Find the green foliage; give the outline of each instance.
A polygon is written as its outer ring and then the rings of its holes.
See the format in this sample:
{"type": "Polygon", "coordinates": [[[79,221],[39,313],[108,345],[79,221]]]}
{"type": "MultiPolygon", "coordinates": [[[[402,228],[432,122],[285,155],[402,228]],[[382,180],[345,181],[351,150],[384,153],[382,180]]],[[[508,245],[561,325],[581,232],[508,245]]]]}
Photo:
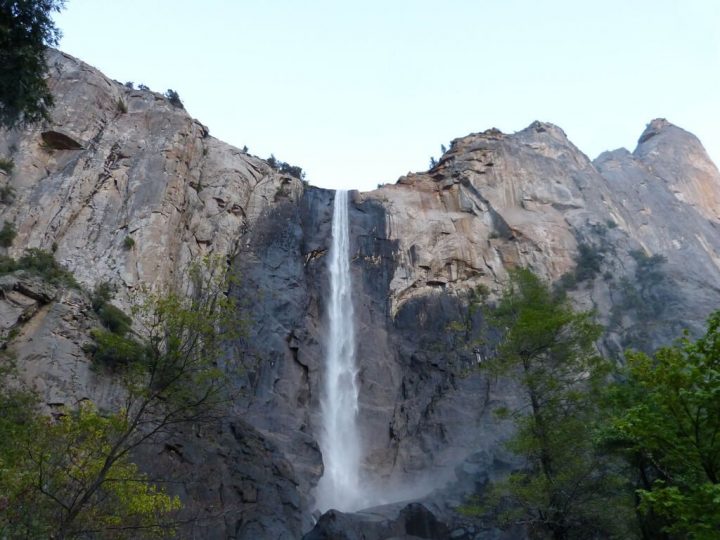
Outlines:
{"type": "Polygon", "coordinates": [[[3,185],[5,186],[0,187],[0,202],[4,204],[11,204],[15,199],[16,190],[12,186],[8,185],[3,185]]]}
{"type": "Polygon", "coordinates": [[[95,342],[93,354],[93,358],[96,362],[113,370],[117,370],[131,366],[144,366],[147,355],[147,348],[132,337],[126,337],[108,330],[95,328],[91,334],[95,342]]]}
{"type": "Polygon", "coordinates": [[[173,534],[172,528],[166,521],[180,506],[180,501],[156,486],[123,454],[109,464],[107,458],[118,438],[127,429],[123,415],[100,416],[90,402],[83,402],[77,411],[65,411],[56,421],[42,416],[36,411],[34,396],[27,392],[5,392],[0,397],[0,408],[4,414],[0,420],[0,469],[0,490],[4,495],[4,511],[0,512],[0,535],[11,538],[61,538],[94,537],[126,539],[167,537],[173,534]]]}
{"type": "Polygon", "coordinates": [[[22,123],[32,123],[49,118],[49,111],[53,104],[53,99],[44,76],[47,70],[44,47],[58,44],[60,35],[51,18],[51,13],[60,11],[64,5],[64,0],[17,0],[0,2],[0,126],[9,128],[22,123]]]}
{"type": "MultiPolygon", "coordinates": [[[[230,395],[225,384],[225,368],[220,370],[224,340],[236,334],[239,319],[234,302],[225,294],[229,283],[220,263],[216,261],[193,268],[188,277],[193,286],[189,295],[170,291],[159,295],[148,294],[133,312],[142,325],[139,334],[146,337],[145,341],[99,328],[93,331],[95,362],[113,369],[113,378],[125,386],[124,404],[116,413],[102,416],[89,404],[82,405],[78,411],[67,411],[55,422],[42,418],[36,422],[12,422],[12,440],[6,444],[4,435],[10,432],[0,418],[0,469],[11,472],[0,476],[0,498],[0,508],[13,508],[12,512],[0,512],[0,537],[21,538],[137,538],[174,536],[166,520],[179,506],[179,501],[150,483],[129,460],[132,451],[183,423],[213,420],[224,414],[230,395]]],[[[100,311],[107,306],[113,292],[110,284],[99,284],[92,296],[93,309],[100,311]]],[[[15,414],[27,409],[14,407],[15,414]]],[[[7,386],[0,384],[0,393],[7,386]]]]}
{"type": "Polygon", "coordinates": [[[561,290],[567,290],[575,288],[580,283],[592,280],[598,275],[601,269],[601,264],[603,260],[603,255],[607,249],[604,243],[599,246],[597,246],[583,242],[578,242],[578,253],[575,261],[576,265],[572,271],[568,272],[562,276],[558,284],[561,290]]]}
{"type": "Polygon", "coordinates": [[[283,162],[280,164],[279,171],[283,174],[287,174],[293,177],[298,179],[302,179],[305,177],[305,173],[300,166],[292,165],[288,163],[283,162]]]}
{"type": "Polygon", "coordinates": [[[11,246],[14,240],[17,235],[17,232],[13,223],[4,220],[4,224],[0,232],[0,246],[7,248],[11,246]]]}
{"type": "Polygon", "coordinates": [[[660,349],[652,357],[640,352],[627,352],[626,380],[615,387],[614,395],[618,409],[607,438],[613,441],[614,445],[638,470],[643,481],[638,492],[641,511],[648,520],[656,516],[663,520],[665,532],[684,538],[703,540],[717,538],[720,527],[720,401],[720,311],[709,317],[707,333],[694,343],[686,337],[673,346],[660,349]]]}
{"type": "Polygon", "coordinates": [[[126,236],[123,242],[123,248],[126,250],[131,250],[135,245],[135,240],[130,236],[126,236]]]}
{"type": "Polygon", "coordinates": [[[621,278],[616,289],[619,294],[619,300],[615,304],[611,313],[610,322],[611,327],[619,327],[625,314],[633,314],[638,323],[635,334],[624,338],[624,346],[630,346],[641,347],[647,340],[647,330],[658,322],[672,305],[675,299],[675,293],[671,286],[663,266],[667,259],[661,255],[648,256],[645,252],[637,250],[630,253],[636,264],[634,279],[621,278]]]}
{"type": "Polygon", "coordinates": [[[16,269],[25,270],[41,277],[48,282],[57,285],[63,285],[75,288],[80,288],[72,273],[67,270],[56,261],[52,253],[38,248],[32,248],[25,251],[22,257],[18,260],[16,269]]]}
{"type": "Polygon", "coordinates": [[[278,171],[282,174],[286,174],[301,180],[305,178],[305,173],[300,166],[295,166],[277,159],[272,153],[271,156],[266,160],[269,166],[278,171]]]}
{"type": "Polygon", "coordinates": [[[9,174],[13,171],[14,167],[14,161],[10,158],[0,158],[0,170],[4,171],[5,173],[9,174]]]}
{"type": "Polygon", "coordinates": [[[165,97],[168,99],[169,103],[175,107],[183,109],[184,107],[182,102],[179,96],[178,92],[172,89],[168,89],[165,93],[165,97]]]}
{"type": "Polygon", "coordinates": [[[96,313],[107,303],[113,298],[115,291],[112,285],[109,281],[105,281],[96,285],[91,296],[91,304],[93,309],[96,313]]]}
{"type": "Polygon", "coordinates": [[[17,269],[17,262],[11,257],[4,255],[0,255],[0,275],[11,273],[17,269]]]}
{"type": "Polygon", "coordinates": [[[116,109],[118,113],[122,114],[126,114],[128,110],[127,107],[126,103],[121,99],[123,98],[118,98],[118,99],[116,103],[116,109]]]}
{"type": "Polygon", "coordinates": [[[486,329],[479,320],[479,316],[487,305],[487,301],[489,293],[488,288],[483,285],[480,285],[469,291],[465,299],[466,309],[462,311],[460,319],[452,321],[446,326],[446,330],[453,339],[453,348],[457,350],[477,350],[478,348],[486,345],[486,329]]]}
{"type": "Polygon", "coordinates": [[[600,393],[611,366],[597,354],[594,344],[602,329],[592,321],[592,313],[574,311],[565,297],[554,293],[527,269],[512,272],[510,284],[491,316],[491,325],[505,331],[495,357],[482,366],[494,374],[509,377],[517,383],[526,401],[522,408],[503,412],[515,422],[516,433],[507,443],[509,449],[525,460],[525,468],[513,473],[506,481],[495,484],[486,497],[485,507],[494,509],[503,524],[524,523],[535,538],[593,538],[627,534],[627,520],[622,511],[630,507],[617,494],[623,480],[614,473],[614,467],[592,444],[600,393]]]}

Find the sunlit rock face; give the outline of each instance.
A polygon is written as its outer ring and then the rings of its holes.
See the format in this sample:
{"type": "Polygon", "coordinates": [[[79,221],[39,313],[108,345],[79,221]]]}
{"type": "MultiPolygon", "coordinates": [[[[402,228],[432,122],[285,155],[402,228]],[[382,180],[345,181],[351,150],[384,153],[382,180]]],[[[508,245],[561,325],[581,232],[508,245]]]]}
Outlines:
{"type": "MultiPolygon", "coordinates": [[[[456,325],[465,315],[465,294],[483,284],[496,299],[513,267],[528,266],[550,282],[564,281],[578,307],[594,308],[607,330],[600,347],[613,356],[627,347],[650,349],[675,339],[684,327],[699,331],[707,314],[720,304],[720,174],[695,137],[664,120],[652,120],[634,150],[607,151],[592,161],[573,145],[559,127],[538,121],[514,135],[491,130],[456,139],[432,170],[406,176],[373,192],[349,194],[348,213],[362,460],[360,475],[369,485],[373,504],[390,503],[370,515],[330,514],[318,526],[361,531],[368,518],[377,530],[398,534],[451,534],[453,538],[499,538],[499,531],[485,531],[452,510],[473,487],[508,472],[516,464],[502,446],[511,429],[491,413],[496,406],[517,404],[518,395],[507,382],[489,380],[475,367],[492,348],[466,347],[456,325]],[[423,496],[423,506],[406,509],[400,501],[423,496]]],[[[279,173],[262,160],[212,138],[205,127],[157,93],[126,88],[72,57],[50,50],[51,84],[57,103],[52,123],[0,134],[0,156],[15,161],[11,174],[0,172],[0,187],[11,186],[15,194],[0,206],[0,219],[14,223],[19,234],[6,253],[18,257],[28,246],[52,250],[87,290],[107,279],[119,288],[115,303],[124,308],[143,287],[189,289],[188,264],[208,254],[228,261],[241,278],[231,291],[249,315],[247,336],[228,345],[228,358],[243,369],[232,379],[239,392],[231,416],[220,429],[182,432],[141,458],[146,469],[182,479],[173,488],[185,501],[189,516],[205,512],[216,519],[194,523],[185,536],[201,538],[298,538],[313,528],[313,490],[325,471],[318,443],[330,285],[328,267],[334,194],[279,173]]],[[[16,335],[10,345],[27,380],[36,386],[47,409],[89,399],[111,406],[121,390],[93,369],[84,351],[94,319],[85,293],[50,288],[15,275],[0,282],[0,330],[16,335]]]]}
{"type": "Polygon", "coordinates": [[[4,181],[16,191],[13,204],[1,206],[1,218],[15,223],[18,235],[8,254],[19,255],[26,247],[54,248],[56,258],[74,272],[80,283],[89,286],[107,279],[120,287],[119,302],[124,305],[129,293],[144,285],[153,289],[183,282],[188,265],[206,255],[226,258],[237,253],[239,236],[267,208],[281,198],[296,198],[302,188],[299,180],[278,173],[261,160],[211,137],[207,128],[155,92],[129,89],[85,64],[58,51],[49,51],[50,86],[56,98],[51,124],[36,126],[28,130],[5,132],[0,137],[0,155],[14,160],[13,173],[4,181]],[[135,244],[129,249],[124,242],[130,237],[135,244]]]}

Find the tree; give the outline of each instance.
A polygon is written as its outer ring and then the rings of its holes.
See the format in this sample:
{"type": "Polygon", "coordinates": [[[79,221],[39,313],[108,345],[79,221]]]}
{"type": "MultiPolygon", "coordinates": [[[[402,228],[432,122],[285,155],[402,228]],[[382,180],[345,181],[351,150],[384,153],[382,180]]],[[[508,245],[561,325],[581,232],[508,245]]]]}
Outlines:
{"type": "Polygon", "coordinates": [[[720,311],[710,315],[706,334],[694,342],[686,336],[673,346],[661,348],[652,357],[640,352],[627,352],[626,379],[614,387],[619,410],[611,422],[611,432],[615,445],[638,470],[638,509],[645,518],[644,530],[655,531],[659,526],[672,538],[686,538],[705,540],[717,538],[720,533],[720,311]]]}
{"type": "Polygon", "coordinates": [[[120,457],[108,468],[103,481],[69,523],[69,518],[102,471],[114,440],[126,428],[121,415],[101,416],[89,402],[81,403],[76,411],[66,411],[56,420],[40,415],[34,407],[34,399],[28,392],[16,391],[0,397],[0,406],[4,413],[0,428],[6,444],[0,447],[0,461],[3,471],[0,487],[5,496],[4,506],[0,512],[0,536],[14,538],[64,538],[93,535],[116,538],[162,537],[173,534],[173,529],[167,518],[174,511],[180,508],[180,501],[148,481],[126,454],[120,457]]]}
{"type": "Polygon", "coordinates": [[[600,390],[609,372],[610,365],[597,354],[594,344],[602,329],[592,321],[592,312],[575,312],[565,297],[553,292],[527,269],[512,272],[510,283],[495,309],[489,316],[491,325],[503,334],[495,357],[482,365],[493,374],[509,377],[519,389],[525,405],[515,410],[499,410],[498,414],[513,419],[517,431],[507,444],[508,448],[523,459],[525,466],[491,488],[484,505],[497,509],[504,524],[526,524],[532,537],[557,539],[607,537],[622,529],[625,522],[621,517],[623,504],[614,497],[621,481],[614,473],[611,465],[592,445],[592,432],[596,424],[600,390]]]}
{"type": "Polygon", "coordinates": [[[14,240],[17,235],[17,232],[13,223],[6,221],[5,220],[3,226],[0,232],[0,246],[7,248],[11,246],[14,240]]]}
{"type": "MultiPolygon", "coordinates": [[[[69,411],[57,421],[43,420],[37,428],[23,436],[21,430],[13,438],[11,448],[20,448],[23,458],[12,467],[15,487],[6,504],[7,508],[42,508],[43,512],[22,513],[39,519],[26,527],[44,527],[36,537],[71,538],[91,534],[134,538],[169,534],[172,526],[161,519],[178,507],[178,502],[150,484],[130,461],[133,451],[143,445],[160,439],[187,423],[212,421],[221,417],[230,398],[223,369],[220,365],[224,341],[235,333],[238,323],[233,301],[226,296],[227,282],[219,264],[193,268],[190,273],[194,291],[189,296],[170,291],[160,294],[147,294],[147,299],[138,305],[134,313],[142,328],[133,336],[126,328],[120,333],[102,328],[96,329],[94,358],[100,370],[105,369],[124,384],[124,403],[116,413],[100,415],[91,404],[81,405],[77,411],[69,411]]],[[[108,299],[107,286],[95,293],[94,303],[100,311],[108,299]]],[[[0,445],[0,461],[5,458],[0,445]]]]}
{"type": "Polygon", "coordinates": [[[53,99],[44,77],[47,70],[45,55],[45,47],[57,44],[61,35],[51,19],[51,13],[60,11],[64,6],[64,0],[1,0],[0,5],[0,127],[11,128],[20,123],[31,123],[49,118],[49,111],[53,104],[53,99]]]}
{"type": "Polygon", "coordinates": [[[183,109],[184,107],[180,98],[178,92],[172,89],[168,89],[165,93],[165,97],[168,99],[169,103],[175,107],[183,109]]]}

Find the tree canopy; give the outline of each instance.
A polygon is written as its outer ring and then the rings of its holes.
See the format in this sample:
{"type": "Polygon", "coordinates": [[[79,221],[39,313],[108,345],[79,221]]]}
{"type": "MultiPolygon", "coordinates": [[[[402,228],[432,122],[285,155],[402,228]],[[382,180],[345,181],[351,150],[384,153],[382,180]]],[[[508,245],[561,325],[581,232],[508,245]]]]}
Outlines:
{"type": "MultiPolygon", "coordinates": [[[[149,481],[132,461],[133,452],[142,445],[162,439],[183,424],[212,421],[221,417],[231,396],[226,386],[225,370],[221,368],[224,340],[238,332],[234,302],[226,295],[227,281],[222,265],[217,261],[191,268],[192,294],[186,295],[170,291],[158,295],[146,293],[146,299],[138,304],[134,314],[141,327],[134,332],[127,317],[108,312],[111,288],[101,283],[90,301],[104,327],[94,330],[95,346],[90,352],[98,370],[122,382],[122,405],[112,412],[99,412],[90,401],[63,410],[53,418],[41,413],[32,394],[8,379],[7,369],[0,379],[0,538],[153,538],[173,535],[172,515],[180,506],[180,501],[149,481]]],[[[0,369],[7,364],[7,358],[2,358],[0,369]]]]}
{"type": "MultiPolygon", "coordinates": [[[[720,311],[710,315],[705,335],[694,341],[685,336],[672,346],[661,348],[652,357],[640,352],[628,352],[624,380],[613,388],[618,412],[611,422],[609,439],[635,465],[639,478],[639,509],[645,520],[659,518],[662,531],[672,538],[713,539],[720,537],[720,311]]],[[[651,524],[645,523],[645,529],[652,529],[651,524]]]]}
{"type": "Polygon", "coordinates": [[[484,363],[482,367],[494,374],[509,378],[519,389],[525,405],[513,410],[500,409],[496,412],[513,420],[517,430],[507,443],[509,449],[523,459],[525,466],[491,488],[480,508],[496,510],[503,525],[519,524],[526,526],[532,537],[560,539],[622,536],[627,533],[623,509],[630,509],[631,505],[623,505],[622,478],[616,475],[613,466],[593,445],[593,430],[598,423],[597,411],[601,389],[611,366],[598,354],[594,344],[602,329],[593,322],[592,312],[575,312],[566,297],[553,291],[529,270],[520,269],[512,272],[509,286],[495,308],[488,311],[490,325],[502,333],[495,357],[484,363]]]}
{"type": "Polygon", "coordinates": [[[0,127],[10,128],[21,123],[30,123],[49,118],[49,111],[53,104],[53,99],[45,78],[47,67],[45,52],[47,46],[57,45],[61,35],[52,20],[51,13],[60,11],[64,6],[65,0],[0,0],[0,127]]]}

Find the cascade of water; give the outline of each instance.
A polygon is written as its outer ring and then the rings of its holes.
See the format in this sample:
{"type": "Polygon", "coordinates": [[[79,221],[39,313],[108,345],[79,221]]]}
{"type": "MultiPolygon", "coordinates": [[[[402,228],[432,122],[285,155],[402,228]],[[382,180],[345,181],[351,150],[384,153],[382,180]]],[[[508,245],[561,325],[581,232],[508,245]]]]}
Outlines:
{"type": "Polygon", "coordinates": [[[357,370],[355,364],[355,339],[350,266],[348,208],[348,195],[346,191],[336,191],[332,224],[332,241],[329,260],[331,292],[327,308],[329,327],[326,344],[324,391],[321,399],[322,431],[320,442],[324,464],[324,473],[317,486],[316,495],[318,509],[323,511],[333,508],[343,511],[358,510],[363,503],[359,475],[359,467],[361,459],[361,447],[357,423],[358,399],[357,370]]]}

